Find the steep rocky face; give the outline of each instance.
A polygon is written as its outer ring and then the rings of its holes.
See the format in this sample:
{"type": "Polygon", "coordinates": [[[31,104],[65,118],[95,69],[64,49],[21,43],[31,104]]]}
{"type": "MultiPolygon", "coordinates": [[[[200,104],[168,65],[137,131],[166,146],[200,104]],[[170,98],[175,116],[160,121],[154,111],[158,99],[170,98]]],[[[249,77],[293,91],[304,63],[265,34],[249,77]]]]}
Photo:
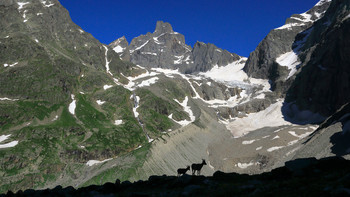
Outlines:
{"type": "Polygon", "coordinates": [[[102,44],[71,21],[68,12],[61,6],[57,0],[49,1],[38,1],[25,2],[19,1],[6,1],[1,5],[0,36],[0,91],[1,96],[20,98],[40,98],[54,102],[60,102],[69,98],[73,88],[77,83],[73,78],[77,77],[91,69],[96,69],[100,71],[106,70],[106,54],[109,55],[109,68],[112,73],[118,73],[126,70],[127,65],[121,62],[117,55],[111,51],[106,51],[102,44]],[[17,76],[26,76],[27,81],[22,77],[17,76]],[[35,84],[33,79],[38,80],[35,84]],[[65,91],[58,91],[63,88],[65,91]]]}
{"type": "Polygon", "coordinates": [[[255,50],[250,55],[244,68],[248,75],[252,77],[267,79],[271,80],[274,89],[275,83],[279,81],[285,81],[296,73],[296,67],[301,63],[298,57],[300,46],[295,46],[302,43],[296,43],[296,36],[310,27],[318,20],[322,17],[330,4],[330,0],[322,0],[312,8],[306,12],[301,14],[296,14],[287,19],[285,25],[282,26],[273,30],[263,39],[255,50]]]}
{"type": "Polygon", "coordinates": [[[174,32],[170,24],[158,21],[154,32],[134,38],[128,47],[125,37],[120,38],[110,44],[110,45],[121,57],[124,60],[130,61],[135,64],[150,68],[155,68],[159,67],[161,68],[178,69],[184,73],[203,72],[209,70],[215,65],[222,66],[226,65],[240,59],[241,57],[235,54],[229,53],[228,51],[217,48],[214,44],[205,44],[201,42],[197,42],[192,49],[190,46],[186,45],[184,36],[180,33],[174,32]]]}
{"type": "Polygon", "coordinates": [[[126,36],[124,36],[120,38],[111,43],[110,45],[113,49],[120,57],[122,59],[126,61],[130,61],[130,53],[129,44],[125,37],[126,36]]]}
{"type": "Polygon", "coordinates": [[[350,94],[347,93],[350,91],[350,59],[349,55],[350,37],[350,1],[344,1],[334,0],[323,18],[314,24],[304,45],[304,52],[299,55],[306,63],[302,65],[300,73],[296,77],[287,94],[286,100],[289,102],[295,102],[298,107],[303,110],[307,109],[321,114],[325,116],[329,116],[350,100],[350,94]]]}

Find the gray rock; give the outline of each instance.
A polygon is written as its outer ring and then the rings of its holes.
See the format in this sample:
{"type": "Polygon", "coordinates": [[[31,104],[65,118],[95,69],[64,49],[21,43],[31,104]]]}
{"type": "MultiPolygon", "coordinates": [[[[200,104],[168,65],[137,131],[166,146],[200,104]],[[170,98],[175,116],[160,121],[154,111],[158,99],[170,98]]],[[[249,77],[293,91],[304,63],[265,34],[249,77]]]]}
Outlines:
{"type": "Polygon", "coordinates": [[[115,49],[123,60],[130,61],[135,64],[150,68],[155,68],[159,67],[161,68],[178,69],[184,73],[188,73],[203,72],[211,69],[214,65],[223,66],[240,59],[240,56],[218,48],[212,44],[206,44],[198,41],[195,45],[193,49],[185,43],[185,39],[183,35],[173,31],[172,27],[169,23],[158,21],[154,32],[134,38],[128,46],[127,42],[124,37],[118,39],[110,44],[111,47],[115,49]],[[120,52],[121,48],[124,51],[120,52]]]}
{"type": "Polygon", "coordinates": [[[293,51],[297,52],[296,45],[297,43],[296,38],[299,33],[305,31],[313,25],[315,21],[322,17],[329,6],[330,2],[325,2],[314,7],[309,10],[304,14],[295,14],[286,20],[286,24],[284,26],[271,30],[269,34],[262,40],[254,51],[250,55],[244,68],[244,72],[245,70],[249,76],[257,78],[270,79],[274,88],[275,84],[279,81],[285,81],[286,77],[288,76],[289,72],[281,72],[280,68],[281,66],[276,62],[276,58],[283,54],[288,52],[293,51]]]}

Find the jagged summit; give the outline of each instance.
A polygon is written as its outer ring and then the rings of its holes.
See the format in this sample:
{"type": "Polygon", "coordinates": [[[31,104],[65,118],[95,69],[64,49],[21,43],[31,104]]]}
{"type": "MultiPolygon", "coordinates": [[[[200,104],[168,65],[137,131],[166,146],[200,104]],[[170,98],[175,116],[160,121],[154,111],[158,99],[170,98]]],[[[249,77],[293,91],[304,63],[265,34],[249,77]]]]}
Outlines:
{"type": "Polygon", "coordinates": [[[212,44],[206,44],[202,42],[197,42],[193,48],[185,43],[185,37],[181,33],[174,32],[172,27],[168,22],[158,21],[154,32],[134,38],[128,46],[127,43],[123,37],[118,39],[110,44],[110,45],[120,56],[123,60],[131,61],[136,64],[146,67],[157,67],[173,69],[178,69],[184,73],[191,73],[205,71],[209,70],[215,66],[224,66],[240,59],[241,57],[235,54],[219,48],[212,44]]]}
{"type": "Polygon", "coordinates": [[[156,28],[154,32],[154,35],[159,35],[165,33],[174,33],[174,32],[170,23],[161,21],[157,21],[156,26],[156,28]]]}

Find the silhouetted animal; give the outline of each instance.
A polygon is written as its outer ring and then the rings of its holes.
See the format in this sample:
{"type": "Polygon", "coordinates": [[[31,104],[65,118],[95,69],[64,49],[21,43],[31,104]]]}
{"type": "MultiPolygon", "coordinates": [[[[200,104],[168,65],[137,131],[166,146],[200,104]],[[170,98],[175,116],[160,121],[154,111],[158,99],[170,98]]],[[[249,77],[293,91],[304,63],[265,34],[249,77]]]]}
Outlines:
{"type": "Polygon", "coordinates": [[[205,166],[206,164],[206,163],[204,159],[202,159],[202,163],[198,164],[193,164],[191,165],[192,171],[192,175],[195,175],[196,170],[197,171],[197,175],[200,175],[200,172],[204,164],[205,166]]]}
{"type": "Polygon", "coordinates": [[[190,170],[190,166],[187,166],[187,168],[179,168],[177,171],[178,175],[177,176],[183,175],[186,174],[187,171],[190,170]]]}

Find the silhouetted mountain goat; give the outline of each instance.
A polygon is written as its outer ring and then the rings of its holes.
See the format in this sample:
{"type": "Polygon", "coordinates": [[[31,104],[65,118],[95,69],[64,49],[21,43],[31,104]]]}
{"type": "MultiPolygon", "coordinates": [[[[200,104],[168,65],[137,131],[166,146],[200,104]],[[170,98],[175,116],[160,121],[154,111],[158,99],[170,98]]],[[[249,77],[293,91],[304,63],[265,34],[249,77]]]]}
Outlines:
{"type": "Polygon", "coordinates": [[[200,172],[204,164],[205,166],[206,164],[206,163],[204,159],[203,158],[202,163],[198,164],[193,164],[191,165],[192,171],[192,175],[195,175],[196,170],[197,171],[197,175],[200,175],[200,172]]]}
{"type": "Polygon", "coordinates": [[[179,168],[177,171],[178,175],[177,176],[183,175],[186,174],[187,171],[190,170],[190,166],[187,166],[187,168],[179,168]]]}

